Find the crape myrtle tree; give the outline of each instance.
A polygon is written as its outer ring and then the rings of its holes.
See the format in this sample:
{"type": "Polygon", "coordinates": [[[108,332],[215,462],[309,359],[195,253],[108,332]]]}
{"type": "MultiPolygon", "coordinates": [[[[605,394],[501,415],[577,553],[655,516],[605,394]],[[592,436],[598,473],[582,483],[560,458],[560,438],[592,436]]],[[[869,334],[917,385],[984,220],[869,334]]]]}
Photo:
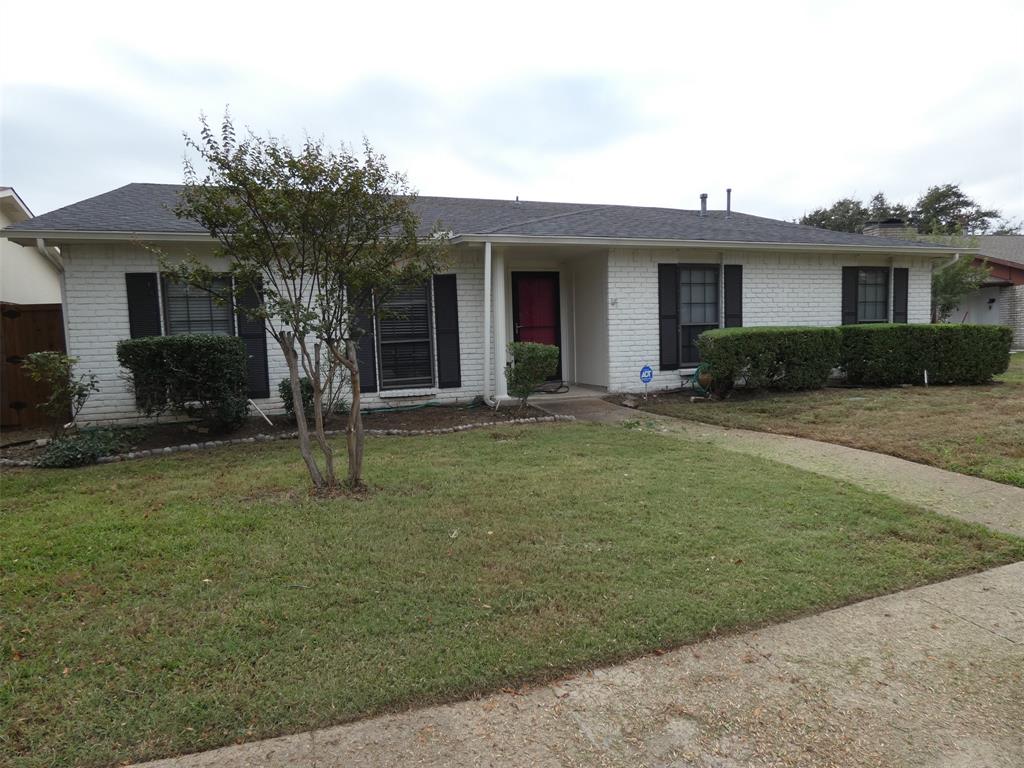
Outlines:
{"type": "MultiPolygon", "coordinates": [[[[262,138],[249,131],[239,140],[229,114],[225,116],[218,135],[203,116],[198,139],[185,135],[186,146],[198,157],[200,170],[190,157],[185,160],[185,183],[174,214],[200,223],[214,238],[216,255],[226,257],[229,295],[214,296],[219,301],[229,302],[236,313],[263,322],[281,350],[288,368],[301,454],[316,490],[334,489],[338,484],[332,448],[325,434],[324,392],[330,391],[337,376],[348,375],[352,399],[346,432],[348,488],[363,488],[364,433],[360,408],[359,344],[373,317],[385,313],[390,298],[425,281],[442,268],[447,242],[437,230],[421,238],[418,218],[411,207],[416,197],[404,175],[390,170],[384,158],[365,141],[361,157],[345,147],[330,150],[322,140],[307,139],[297,149],[274,137],[262,138]],[[300,381],[304,375],[313,384],[313,419],[307,422],[300,381]]],[[[164,265],[179,279],[208,291],[216,272],[193,256],[172,266],[164,256],[164,265]]]]}

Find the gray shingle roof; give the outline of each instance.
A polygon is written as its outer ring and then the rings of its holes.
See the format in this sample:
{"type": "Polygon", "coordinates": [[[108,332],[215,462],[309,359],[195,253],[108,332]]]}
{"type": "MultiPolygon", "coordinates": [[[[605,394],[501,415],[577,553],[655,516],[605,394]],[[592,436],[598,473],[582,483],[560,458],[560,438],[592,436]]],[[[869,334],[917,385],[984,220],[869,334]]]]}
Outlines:
{"type": "Polygon", "coordinates": [[[986,256],[1024,265],[1024,235],[987,235],[978,237],[978,244],[979,256],[986,256]]]}
{"type": "MultiPolygon", "coordinates": [[[[426,234],[435,223],[456,235],[512,235],[546,237],[632,239],[832,245],[936,249],[933,244],[831,231],[737,212],[710,211],[703,218],[698,211],[666,208],[420,196],[415,204],[426,234]]],[[[176,218],[172,211],[181,187],[177,185],[134,183],[34,218],[8,228],[8,234],[39,232],[83,232],[201,234],[204,230],[195,222],[176,218]]]]}

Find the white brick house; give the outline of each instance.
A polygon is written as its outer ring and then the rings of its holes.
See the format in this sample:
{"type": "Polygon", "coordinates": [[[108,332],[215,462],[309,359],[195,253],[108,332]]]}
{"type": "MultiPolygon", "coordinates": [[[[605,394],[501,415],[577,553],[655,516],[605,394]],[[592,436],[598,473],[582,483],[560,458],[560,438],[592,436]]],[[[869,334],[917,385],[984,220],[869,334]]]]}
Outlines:
{"type": "MultiPolygon", "coordinates": [[[[698,363],[691,340],[704,329],[726,325],[838,325],[845,322],[929,322],[931,271],[957,253],[956,248],[834,232],[728,211],[421,197],[416,204],[426,230],[438,221],[453,234],[450,269],[408,300],[419,325],[405,327],[401,339],[379,322],[361,354],[367,408],[428,401],[465,402],[481,396],[493,401],[507,397],[504,374],[506,344],[516,338],[557,344],[561,349],[560,379],[570,384],[612,391],[641,391],[640,368],[655,369],[651,389],[678,388],[681,374],[698,363]]],[[[158,260],[142,243],[159,244],[168,254],[212,252],[212,242],[194,222],[177,220],[171,212],[179,188],[171,185],[133,184],[5,229],[2,235],[17,243],[58,245],[63,253],[68,351],[100,379],[100,393],[91,399],[80,417],[88,423],[138,419],[133,396],[115,357],[116,342],[131,336],[188,332],[242,333],[237,320],[160,278],[158,260]]],[[[277,384],[287,372],[274,340],[249,337],[250,389],[256,403],[269,412],[278,412],[277,384]]]]}

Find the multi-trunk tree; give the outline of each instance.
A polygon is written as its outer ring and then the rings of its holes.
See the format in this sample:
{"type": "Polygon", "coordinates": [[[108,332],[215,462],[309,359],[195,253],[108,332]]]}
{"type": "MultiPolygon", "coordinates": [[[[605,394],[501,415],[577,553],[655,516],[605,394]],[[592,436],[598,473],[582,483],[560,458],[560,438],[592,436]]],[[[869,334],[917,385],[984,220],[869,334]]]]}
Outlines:
{"type": "MultiPolygon", "coordinates": [[[[185,182],[175,214],[200,223],[214,239],[216,255],[226,257],[229,280],[220,280],[218,300],[229,302],[235,312],[251,320],[264,322],[287,362],[297,425],[299,449],[315,489],[332,489],[338,485],[333,449],[325,433],[324,393],[335,387],[339,376],[348,376],[352,398],[346,433],[348,488],[363,487],[364,434],[360,406],[359,344],[375,317],[387,312],[388,302],[398,294],[426,281],[441,268],[448,243],[437,231],[423,233],[413,207],[415,196],[404,175],[390,170],[385,159],[365,142],[361,156],[345,148],[335,150],[309,137],[296,149],[273,137],[261,138],[249,131],[239,140],[229,116],[225,116],[219,134],[202,117],[199,138],[184,137],[199,162],[186,159],[185,182]],[[300,378],[307,377],[313,386],[313,419],[306,419],[300,378]]],[[[191,256],[183,262],[165,265],[179,279],[207,290],[224,271],[215,271],[206,260],[191,256]]]]}

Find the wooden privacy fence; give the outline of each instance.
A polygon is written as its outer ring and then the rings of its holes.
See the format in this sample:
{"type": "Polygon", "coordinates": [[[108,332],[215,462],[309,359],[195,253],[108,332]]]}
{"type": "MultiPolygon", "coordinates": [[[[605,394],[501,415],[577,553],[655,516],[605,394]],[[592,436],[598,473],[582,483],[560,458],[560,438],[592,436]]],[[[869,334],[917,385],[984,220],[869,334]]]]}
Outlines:
{"type": "Polygon", "coordinates": [[[33,351],[66,351],[63,327],[62,309],[60,304],[23,305],[4,303],[0,305],[0,354],[2,361],[0,372],[0,427],[5,429],[35,427],[48,424],[47,417],[36,409],[36,404],[46,400],[49,395],[47,387],[30,379],[24,370],[24,358],[33,351]]]}

